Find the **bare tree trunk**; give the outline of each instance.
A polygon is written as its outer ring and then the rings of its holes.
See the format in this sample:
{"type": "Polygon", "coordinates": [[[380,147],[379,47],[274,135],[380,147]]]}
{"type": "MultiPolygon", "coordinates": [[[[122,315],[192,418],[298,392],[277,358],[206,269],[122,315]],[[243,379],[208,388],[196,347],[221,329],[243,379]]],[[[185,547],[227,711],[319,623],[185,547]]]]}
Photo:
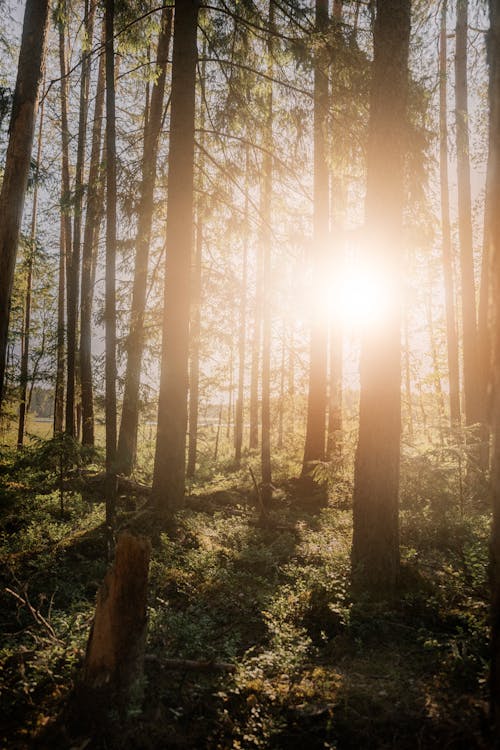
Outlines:
{"type": "Polygon", "coordinates": [[[156,449],[153,482],[153,494],[157,507],[163,515],[169,515],[182,504],[185,490],[185,477],[187,416],[191,266],[193,233],[193,187],[194,153],[195,101],[197,50],[197,24],[199,5],[198,0],[176,0],[173,54],[170,138],[168,177],[167,238],[162,354],[156,449]]]}
{"type": "Polygon", "coordinates": [[[447,33],[446,24],[447,0],[443,0],[441,20],[439,66],[439,85],[440,101],[439,122],[440,144],[440,178],[441,200],[442,248],[442,257],[444,280],[447,345],[449,389],[450,423],[452,431],[461,425],[460,407],[459,358],[457,328],[455,312],[455,302],[453,272],[452,243],[450,223],[448,164],[447,94],[447,33]]]}
{"type": "Polygon", "coordinates": [[[61,208],[64,218],[66,289],[66,393],[65,418],[65,432],[71,436],[75,436],[75,367],[76,345],[75,331],[76,321],[76,306],[73,269],[71,202],[69,150],[70,136],[68,121],[68,103],[69,87],[65,24],[66,0],[61,0],[60,5],[61,16],[58,21],[59,43],[61,118],[62,183],[61,208]]]}
{"type": "MultiPolygon", "coordinates": [[[[321,49],[315,54],[314,71],[314,191],[313,238],[314,248],[312,258],[313,288],[320,288],[322,279],[326,271],[329,221],[329,177],[326,157],[325,126],[328,110],[328,81],[325,53],[321,49]]],[[[326,401],[328,329],[321,304],[316,303],[316,296],[313,302],[310,347],[309,383],[306,434],[302,471],[302,476],[309,476],[311,469],[311,462],[325,460],[326,401]]],[[[316,28],[318,32],[324,31],[328,24],[328,0],[316,0],[316,28]]]]}
{"type": "MultiPolygon", "coordinates": [[[[61,212],[60,221],[60,237],[59,258],[58,281],[57,327],[56,358],[56,371],[54,405],[54,413],[53,430],[55,436],[63,431],[64,408],[64,354],[65,332],[65,322],[64,318],[65,300],[65,222],[63,214],[61,212]]],[[[63,191],[61,187],[61,196],[63,191]]]]}
{"type": "MultiPolygon", "coordinates": [[[[103,187],[100,161],[101,157],[102,121],[104,106],[105,82],[105,55],[100,56],[92,131],[92,141],[87,196],[87,206],[82,251],[80,341],[80,373],[82,416],[82,444],[90,446],[94,446],[94,417],[92,363],[92,318],[93,286],[92,271],[95,261],[101,216],[101,208],[103,187]]],[[[103,41],[105,41],[105,27],[103,23],[103,41]]]]}
{"type": "Polygon", "coordinates": [[[116,493],[116,447],[117,425],[116,382],[116,238],[117,216],[116,155],[115,67],[114,52],[114,0],[106,0],[105,9],[106,51],[106,256],[105,279],[105,408],[106,460],[106,523],[108,534],[108,556],[110,555],[115,513],[116,493]]]}
{"type": "Polygon", "coordinates": [[[374,57],[370,99],[367,164],[366,231],[372,242],[372,261],[385,272],[388,288],[388,311],[382,324],[365,332],[362,341],[360,372],[360,402],[359,435],[355,463],[353,506],[353,539],[352,552],[353,582],[361,589],[369,591],[393,592],[399,573],[399,530],[398,507],[401,423],[401,259],[400,255],[404,193],[404,157],[406,146],[407,98],[411,0],[377,0],[374,34],[374,57]]]}
{"type": "Polygon", "coordinates": [[[26,0],[22,37],[9,131],[9,140],[5,162],[2,186],[0,194],[0,410],[3,402],[11,298],[20,227],[22,218],[30,163],[40,83],[43,75],[46,35],[48,26],[49,6],[48,0],[26,0]]]}
{"type": "MultiPolygon", "coordinates": [[[[261,238],[263,257],[262,322],[262,399],[261,468],[262,480],[261,499],[264,510],[268,507],[272,494],[271,451],[270,440],[271,419],[270,410],[271,370],[271,337],[272,333],[271,316],[271,255],[272,251],[271,218],[273,167],[272,157],[273,137],[273,97],[272,84],[269,79],[266,97],[266,119],[263,138],[265,150],[263,155],[261,197],[261,219],[262,223],[261,238]]],[[[273,40],[272,33],[274,29],[274,0],[269,0],[269,32],[267,44],[268,64],[267,75],[271,80],[273,73],[273,40]]]]}
{"type": "Polygon", "coordinates": [[[444,435],[443,428],[445,417],[445,403],[441,380],[441,375],[434,326],[432,310],[432,281],[429,277],[429,293],[426,307],[429,336],[430,349],[432,358],[433,370],[433,379],[438,408],[438,413],[439,417],[438,424],[438,430],[441,445],[444,445],[444,435]]]}
{"type": "Polygon", "coordinates": [[[257,450],[259,441],[259,382],[262,327],[262,310],[261,306],[262,294],[262,269],[263,265],[262,248],[259,243],[257,247],[255,290],[254,319],[252,342],[251,361],[250,388],[249,422],[249,450],[257,450]]]}
{"type": "Polygon", "coordinates": [[[190,478],[194,477],[196,469],[198,426],[199,400],[199,369],[201,322],[202,267],[203,225],[201,206],[202,197],[198,201],[198,211],[196,227],[195,257],[194,262],[192,292],[192,319],[190,332],[191,346],[189,377],[189,437],[188,458],[186,474],[190,478]]]}
{"type": "Polygon", "coordinates": [[[139,393],[141,366],[144,347],[144,319],[146,299],[149,253],[154,204],[154,191],[156,179],[158,146],[162,120],[167,65],[172,23],[172,8],[166,7],[162,10],[161,29],[158,41],[157,56],[157,66],[158,76],[152,89],[150,111],[146,113],[145,120],[141,191],[136,243],[136,252],[130,326],[127,344],[127,365],[125,377],[123,405],[120,427],[117,456],[118,471],[128,476],[132,470],[136,453],[139,412],[139,393]]]}
{"type": "Polygon", "coordinates": [[[477,353],[476,300],[473,261],[473,246],[468,123],[467,47],[468,15],[468,0],[457,0],[456,43],[455,74],[457,162],[458,210],[458,226],[459,230],[462,303],[463,347],[463,362],[466,426],[479,422],[479,383],[477,373],[477,353]]]}
{"type": "Polygon", "coordinates": [[[247,300],[249,227],[249,148],[247,144],[245,159],[245,173],[246,177],[245,194],[243,249],[243,261],[240,298],[238,338],[238,379],[235,421],[235,456],[234,463],[236,468],[240,468],[243,441],[244,406],[245,366],[246,346],[247,300]]]}
{"type": "Polygon", "coordinates": [[[39,121],[38,140],[33,197],[31,225],[26,287],[22,342],[20,382],[20,396],[18,430],[17,447],[21,448],[23,446],[27,408],[27,392],[29,357],[31,316],[32,279],[34,259],[36,252],[37,215],[38,201],[38,187],[42,148],[42,143],[44,112],[44,101],[42,101],[39,113],[39,121]]]}
{"type": "MultiPolygon", "coordinates": [[[[493,747],[500,748],[500,225],[493,211],[489,215],[486,229],[491,261],[493,314],[492,327],[493,367],[493,397],[491,419],[493,438],[491,480],[491,493],[493,517],[490,545],[490,574],[492,603],[491,608],[491,660],[490,683],[490,708],[493,731],[493,747]]],[[[490,148],[489,154],[491,171],[488,186],[487,202],[492,206],[498,206],[500,201],[500,0],[489,0],[490,22],[490,32],[488,38],[490,128],[489,132],[490,148]]]]}

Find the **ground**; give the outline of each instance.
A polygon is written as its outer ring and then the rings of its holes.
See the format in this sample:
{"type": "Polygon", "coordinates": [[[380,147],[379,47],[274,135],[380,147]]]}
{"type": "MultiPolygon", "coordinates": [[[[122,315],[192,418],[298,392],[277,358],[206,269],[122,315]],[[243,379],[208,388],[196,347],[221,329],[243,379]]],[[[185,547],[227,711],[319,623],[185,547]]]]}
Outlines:
{"type": "MultiPolygon", "coordinates": [[[[66,447],[39,444],[18,455],[5,449],[1,466],[0,547],[1,592],[0,747],[10,748],[185,748],[219,750],[243,748],[303,749],[418,748],[487,748],[488,591],[487,582],[488,511],[480,501],[458,502],[447,487],[415,491],[415,478],[403,484],[401,519],[402,571],[400,588],[392,601],[352,599],[349,590],[350,509],[347,484],[340,481],[325,503],[298,496],[294,483],[280,482],[268,519],[259,518],[248,476],[225,469],[216,476],[192,486],[185,506],[167,532],[149,528],[153,538],[145,673],[124,719],[111,715],[105,729],[78,725],[68,711],[78,681],[97,591],[105,571],[104,510],[98,482],[89,481],[99,466],[76,470],[66,447]],[[203,661],[200,669],[171,665],[172,658],[203,661]],[[64,480],[60,470],[64,452],[64,480]]],[[[120,525],[133,527],[145,498],[128,492],[120,500],[120,525]]]]}

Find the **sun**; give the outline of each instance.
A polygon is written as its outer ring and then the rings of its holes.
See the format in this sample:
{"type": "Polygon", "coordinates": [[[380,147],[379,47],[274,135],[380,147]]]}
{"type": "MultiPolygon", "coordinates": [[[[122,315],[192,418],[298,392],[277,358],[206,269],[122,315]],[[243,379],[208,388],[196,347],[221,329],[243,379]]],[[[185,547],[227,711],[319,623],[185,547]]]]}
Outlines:
{"type": "Polygon", "coordinates": [[[392,306],[394,292],[389,281],[388,273],[366,262],[352,261],[345,264],[334,273],[325,275],[320,284],[319,294],[325,315],[333,322],[337,321],[346,328],[356,330],[362,330],[381,326],[387,318],[392,306]]]}

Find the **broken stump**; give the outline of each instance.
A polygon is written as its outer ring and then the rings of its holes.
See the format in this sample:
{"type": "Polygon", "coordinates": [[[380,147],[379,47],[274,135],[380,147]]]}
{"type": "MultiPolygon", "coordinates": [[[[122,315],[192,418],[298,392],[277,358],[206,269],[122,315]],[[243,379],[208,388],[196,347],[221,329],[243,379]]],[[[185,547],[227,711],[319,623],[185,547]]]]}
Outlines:
{"type": "Polygon", "coordinates": [[[107,573],[97,595],[96,610],[86,650],[83,679],[80,694],[95,717],[99,714],[103,715],[109,708],[115,708],[123,716],[129,702],[132,690],[140,681],[143,671],[146,628],[146,614],[150,545],[149,540],[126,531],[118,537],[114,563],[107,573]]]}

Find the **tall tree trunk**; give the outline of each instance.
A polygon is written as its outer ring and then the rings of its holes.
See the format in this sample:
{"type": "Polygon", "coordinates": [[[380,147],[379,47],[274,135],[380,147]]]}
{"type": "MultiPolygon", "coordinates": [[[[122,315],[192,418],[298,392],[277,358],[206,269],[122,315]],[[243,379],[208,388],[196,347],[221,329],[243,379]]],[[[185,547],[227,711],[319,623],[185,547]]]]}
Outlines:
{"type": "Polygon", "coordinates": [[[199,196],[197,210],[195,253],[192,284],[192,317],[190,331],[191,347],[189,373],[189,437],[188,458],[186,474],[190,478],[194,477],[196,469],[198,433],[199,398],[199,371],[201,324],[202,265],[203,227],[203,219],[201,207],[203,197],[199,196]]]}
{"type": "MultiPolygon", "coordinates": [[[[491,262],[493,314],[492,327],[493,367],[493,410],[491,416],[493,439],[491,479],[491,489],[493,520],[491,531],[490,552],[491,559],[490,578],[492,589],[491,634],[490,705],[493,728],[493,747],[500,747],[500,223],[496,212],[490,212],[486,229],[491,262]]],[[[500,202],[500,0],[489,0],[490,20],[490,30],[488,41],[490,119],[489,142],[490,150],[489,155],[491,168],[487,200],[491,206],[498,206],[500,202]]]]}
{"type": "Polygon", "coordinates": [[[261,406],[261,468],[262,482],[261,497],[263,509],[267,508],[271,500],[272,486],[270,432],[271,428],[270,401],[271,379],[271,337],[272,333],[271,314],[271,279],[272,267],[271,262],[272,242],[271,217],[273,166],[272,156],[273,142],[273,94],[271,81],[273,73],[274,0],[269,0],[269,32],[267,45],[268,63],[267,74],[269,78],[265,106],[266,110],[263,139],[264,143],[264,151],[262,163],[261,207],[261,238],[263,259],[262,310],[262,383],[261,406]]]}
{"type": "Polygon", "coordinates": [[[64,217],[66,288],[66,395],[65,418],[65,432],[71,436],[75,435],[74,408],[74,373],[76,344],[75,331],[75,324],[76,306],[73,270],[71,203],[69,153],[70,135],[68,121],[68,95],[69,89],[65,26],[66,6],[66,0],[61,0],[59,9],[60,15],[58,23],[59,40],[60,86],[61,114],[62,187],[61,196],[61,210],[64,217]]]}
{"type": "Polygon", "coordinates": [[[154,191],[156,179],[158,144],[162,121],[165,84],[172,23],[172,8],[166,7],[162,10],[161,27],[157,50],[157,68],[158,76],[153,87],[149,112],[146,111],[145,120],[141,191],[136,242],[136,250],[130,327],[127,344],[127,364],[125,378],[123,404],[118,444],[117,459],[118,470],[126,475],[131,473],[135,459],[139,413],[139,393],[141,366],[144,347],[144,321],[147,285],[149,252],[154,204],[154,191]]]}
{"type": "Polygon", "coordinates": [[[249,148],[247,144],[245,158],[245,177],[246,181],[245,190],[244,224],[243,235],[243,261],[240,298],[238,337],[238,379],[235,422],[235,468],[240,468],[243,440],[244,407],[245,366],[246,346],[247,294],[249,227],[249,148]]]}
{"type": "MultiPolygon", "coordinates": [[[[105,81],[105,55],[100,56],[92,131],[92,140],[87,195],[87,203],[82,250],[80,342],[80,373],[82,416],[82,444],[89,446],[94,446],[94,417],[92,363],[92,314],[93,288],[92,271],[95,264],[94,259],[97,252],[97,241],[99,233],[99,225],[101,220],[103,183],[100,160],[101,159],[102,123],[104,107],[105,81]]],[[[103,40],[105,43],[105,25],[103,24],[103,40]]]]}
{"type": "Polygon", "coordinates": [[[106,473],[106,524],[108,532],[108,557],[111,553],[111,542],[114,523],[116,495],[116,447],[117,425],[116,384],[116,238],[117,216],[116,153],[115,67],[114,52],[114,0],[105,0],[106,54],[106,236],[105,291],[105,415],[106,455],[105,459],[106,473]]]}
{"type": "MultiPolygon", "coordinates": [[[[320,288],[327,266],[327,255],[329,228],[329,176],[326,158],[325,125],[328,112],[328,81],[325,54],[318,39],[319,49],[315,54],[314,71],[314,164],[313,253],[312,257],[313,289],[320,288]]],[[[315,295],[313,302],[310,347],[309,382],[306,435],[303,460],[302,475],[307,476],[311,470],[311,462],[324,460],[325,456],[326,401],[327,371],[328,329],[323,308],[319,302],[320,295],[315,295]]],[[[321,33],[328,27],[328,0],[316,0],[316,30],[321,33]]]]}
{"type": "Polygon", "coordinates": [[[193,233],[193,182],[194,160],[195,94],[196,85],[198,0],[176,0],[173,53],[170,138],[168,177],[167,227],[162,352],[157,435],[153,485],[153,496],[160,512],[167,516],[182,504],[185,488],[185,480],[190,312],[190,279],[193,233]]]}
{"type": "Polygon", "coordinates": [[[476,301],[474,275],[470,172],[468,119],[467,50],[468,10],[468,0],[457,0],[456,41],[455,73],[457,165],[458,209],[462,305],[463,347],[463,364],[466,426],[480,422],[479,403],[479,385],[477,359],[476,301]]]}
{"type": "Polygon", "coordinates": [[[262,273],[263,263],[262,248],[259,242],[256,251],[257,256],[256,261],[254,315],[252,340],[251,361],[250,386],[249,421],[249,450],[255,450],[258,448],[259,440],[259,382],[262,329],[262,273]]]}
{"type": "Polygon", "coordinates": [[[359,436],[355,462],[352,559],[354,583],[362,589],[392,591],[399,575],[399,538],[398,505],[401,421],[401,301],[400,256],[404,191],[404,161],[407,112],[408,62],[411,0],[377,0],[374,33],[374,57],[370,99],[367,163],[367,188],[365,206],[366,237],[371,241],[371,261],[385,275],[388,288],[388,310],[384,320],[377,326],[364,332],[361,351],[359,436]]]}
{"type": "MultiPolygon", "coordinates": [[[[68,382],[74,382],[74,401],[78,400],[76,395],[77,391],[76,387],[80,372],[78,365],[78,318],[80,274],[81,232],[84,183],[84,168],[88,115],[88,108],[91,65],[91,58],[89,50],[92,46],[96,0],[85,0],[84,7],[84,24],[85,40],[82,45],[81,62],[79,116],[74,191],[74,209],[71,272],[72,278],[71,287],[74,291],[71,316],[68,316],[68,382]]],[[[76,434],[79,435],[79,425],[81,421],[81,408],[78,403],[77,410],[77,417],[76,434]]]]}
{"type": "MultiPolygon", "coordinates": [[[[59,267],[58,272],[57,323],[56,344],[56,372],[55,385],[53,430],[55,436],[63,431],[64,410],[64,354],[65,332],[65,320],[64,318],[65,306],[65,220],[61,212],[60,219],[59,267]]],[[[61,186],[61,198],[63,192],[61,186]]]]}
{"type": "Polygon", "coordinates": [[[42,148],[42,143],[44,112],[44,101],[42,101],[39,114],[38,144],[37,149],[31,223],[28,261],[23,328],[20,380],[20,396],[18,430],[17,447],[21,448],[23,446],[27,408],[27,392],[29,357],[31,314],[32,282],[33,267],[36,251],[37,214],[38,202],[38,187],[42,148]]]}
{"type": "Polygon", "coordinates": [[[449,390],[450,423],[452,431],[460,425],[460,396],[459,373],[459,358],[453,275],[452,241],[450,223],[448,164],[447,94],[447,31],[446,26],[447,0],[443,0],[441,15],[439,68],[439,91],[440,99],[439,122],[440,150],[441,225],[442,229],[442,257],[444,280],[446,324],[449,390]]]}
{"type": "Polygon", "coordinates": [[[22,217],[30,163],[40,83],[43,75],[46,35],[48,26],[49,6],[48,0],[26,0],[22,37],[9,131],[9,137],[0,198],[0,410],[3,399],[11,297],[20,228],[22,217]]]}

